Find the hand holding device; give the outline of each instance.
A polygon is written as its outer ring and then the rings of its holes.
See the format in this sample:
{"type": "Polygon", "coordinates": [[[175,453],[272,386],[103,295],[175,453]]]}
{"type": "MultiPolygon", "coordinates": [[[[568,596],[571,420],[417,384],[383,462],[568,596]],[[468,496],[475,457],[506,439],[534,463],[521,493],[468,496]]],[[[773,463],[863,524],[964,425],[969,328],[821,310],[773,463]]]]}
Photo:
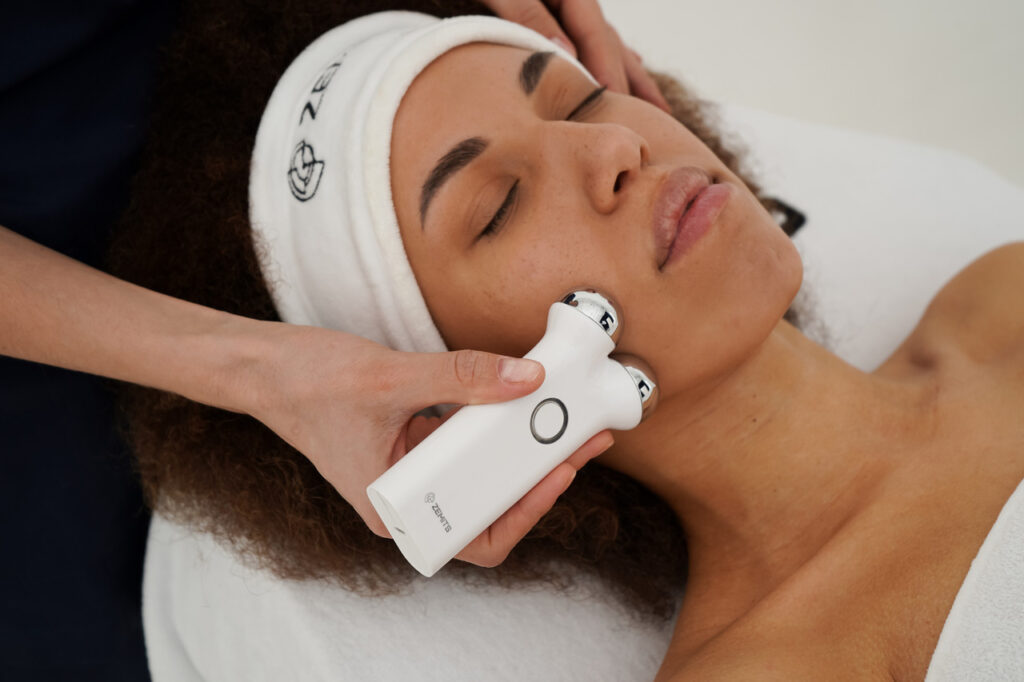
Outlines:
{"type": "Polygon", "coordinates": [[[627,430],[636,426],[656,407],[658,392],[651,369],[637,357],[620,355],[615,359],[609,358],[621,333],[622,320],[608,297],[591,289],[574,291],[550,307],[546,334],[525,357],[543,363],[546,377],[538,390],[508,402],[465,406],[366,488],[367,495],[405,557],[421,573],[429,578],[594,434],[606,429],[627,430]]]}

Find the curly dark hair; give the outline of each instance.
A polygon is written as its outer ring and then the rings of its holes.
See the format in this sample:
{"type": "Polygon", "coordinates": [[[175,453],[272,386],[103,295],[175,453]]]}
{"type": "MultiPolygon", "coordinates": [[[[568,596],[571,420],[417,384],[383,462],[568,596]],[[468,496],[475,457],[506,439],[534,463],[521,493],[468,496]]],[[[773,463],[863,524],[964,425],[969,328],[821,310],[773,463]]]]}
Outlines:
{"type": "MultiPolygon", "coordinates": [[[[331,2],[296,0],[262,3],[223,0],[183,6],[176,33],[164,50],[154,115],[143,159],[110,252],[111,272],[147,288],[221,310],[261,320],[278,320],[252,244],[248,214],[248,177],[250,156],[262,111],[280,74],[307,44],[330,28],[358,16],[383,9],[410,9],[443,16],[492,13],[474,2],[331,2]]],[[[256,419],[194,402],[180,396],[133,385],[124,385],[121,398],[123,425],[149,505],[171,519],[218,536],[245,559],[288,579],[333,579],[345,588],[369,595],[391,594],[417,576],[391,540],[377,536],[306,458],[256,419]]],[[[487,569],[456,560],[445,569],[463,580],[512,586],[536,581],[567,590],[581,570],[595,574],[637,614],[666,620],[673,615],[687,575],[687,550],[681,524],[667,504],[637,481],[595,462],[583,468],[570,488],[499,566],[487,569]]],[[[672,77],[651,71],[678,120],[696,134],[773,212],[786,207],[765,196],[741,167],[740,156],[718,134],[708,108],[672,77]]],[[[790,234],[800,224],[790,216],[782,227],[790,234]]],[[[791,307],[785,318],[799,327],[797,311],[791,307]]]]}

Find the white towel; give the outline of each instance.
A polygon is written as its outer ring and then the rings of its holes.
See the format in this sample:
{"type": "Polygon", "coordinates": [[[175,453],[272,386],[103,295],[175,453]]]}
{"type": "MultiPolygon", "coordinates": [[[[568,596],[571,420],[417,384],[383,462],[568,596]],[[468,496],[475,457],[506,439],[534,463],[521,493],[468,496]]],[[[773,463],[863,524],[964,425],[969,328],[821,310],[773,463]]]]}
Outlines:
{"type": "Polygon", "coordinates": [[[1024,680],[1024,480],[1005,504],[974,560],[948,615],[928,668],[925,682],[1004,682],[1024,680]]]}
{"type": "Polygon", "coordinates": [[[154,514],[150,530],[145,568],[144,621],[148,658],[153,682],[570,682],[650,682],[663,659],[674,623],[643,620],[614,598],[597,579],[581,576],[579,586],[564,594],[539,584],[506,589],[490,585],[470,586],[442,571],[431,578],[416,576],[405,594],[376,598],[363,597],[324,581],[288,581],[248,567],[209,535],[193,533],[154,514]]]}

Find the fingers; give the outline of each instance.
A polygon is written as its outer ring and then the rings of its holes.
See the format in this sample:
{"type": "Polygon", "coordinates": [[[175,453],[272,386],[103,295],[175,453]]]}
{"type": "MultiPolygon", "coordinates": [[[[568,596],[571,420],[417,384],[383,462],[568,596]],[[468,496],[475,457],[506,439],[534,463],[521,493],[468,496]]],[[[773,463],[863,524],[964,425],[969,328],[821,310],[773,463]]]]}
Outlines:
{"type": "Polygon", "coordinates": [[[502,563],[515,546],[551,508],[557,499],[568,487],[576,471],[570,464],[562,463],[551,472],[514,505],[458,554],[454,558],[485,567],[493,567],[502,563]]]}
{"type": "Polygon", "coordinates": [[[431,433],[440,425],[440,419],[436,417],[426,417],[417,415],[412,418],[408,424],[406,435],[406,452],[416,447],[431,433]]]}
{"type": "Polygon", "coordinates": [[[408,422],[405,433],[406,453],[420,444],[424,439],[458,412],[461,407],[449,411],[441,417],[431,416],[416,415],[408,422]]]}
{"type": "Polygon", "coordinates": [[[631,93],[659,107],[668,113],[672,113],[670,106],[654,80],[642,65],[642,61],[640,55],[625,46],[619,39],[631,93]]]}
{"type": "MultiPolygon", "coordinates": [[[[611,432],[604,430],[590,438],[564,462],[560,464],[454,558],[485,567],[492,567],[502,563],[511,551],[553,506],[559,496],[565,492],[578,471],[588,462],[606,451],[614,442],[611,432]]],[[[440,417],[414,416],[403,428],[398,441],[406,443],[406,452],[417,445],[438,427],[454,415],[457,408],[440,417]]],[[[388,538],[392,536],[371,506],[366,513],[360,512],[370,529],[378,536],[388,538]]],[[[405,453],[400,453],[393,461],[400,459],[405,453]]]]}
{"type": "Polygon", "coordinates": [[[561,42],[563,47],[575,57],[577,55],[571,41],[562,29],[558,22],[541,0],[482,0],[483,4],[488,7],[498,16],[509,21],[521,24],[551,39],[557,38],[556,42],[561,42]]]}
{"type": "Polygon", "coordinates": [[[502,18],[528,27],[547,37],[564,42],[564,47],[581,61],[599,82],[618,92],[628,93],[628,80],[617,39],[610,31],[596,0],[549,0],[548,7],[539,0],[483,0],[484,4],[502,18]],[[560,16],[561,26],[552,12],[560,16]]]}
{"type": "Polygon", "coordinates": [[[609,430],[604,430],[593,436],[565,461],[577,471],[583,467],[587,462],[605,452],[614,442],[614,438],[609,430]]]}
{"type": "Polygon", "coordinates": [[[464,349],[445,353],[401,353],[394,359],[398,365],[397,370],[403,377],[403,399],[417,410],[432,405],[451,403],[458,404],[475,404],[506,401],[528,394],[538,388],[544,381],[544,367],[538,362],[521,358],[513,358],[477,350],[464,349]]]}
{"type": "Polygon", "coordinates": [[[605,430],[592,437],[569,458],[558,466],[458,554],[454,558],[485,567],[494,567],[503,562],[511,551],[554,505],[560,495],[567,490],[578,470],[588,461],[603,453],[614,442],[610,432],[605,430]]]}
{"type": "Polygon", "coordinates": [[[484,4],[502,18],[524,25],[559,43],[585,66],[599,82],[613,91],[638,96],[671,114],[671,108],[654,81],[642,66],[639,54],[624,45],[617,32],[606,20],[596,0],[547,0],[546,4],[538,0],[483,0],[484,4]]]}
{"type": "Polygon", "coordinates": [[[596,0],[562,0],[552,5],[558,12],[563,25],[577,47],[579,59],[601,84],[606,85],[611,91],[629,94],[629,85],[621,51],[621,45],[616,35],[605,19],[596,0]]]}
{"type": "Polygon", "coordinates": [[[373,533],[380,537],[392,539],[392,536],[386,525],[382,520],[373,506],[368,497],[366,497],[365,501],[361,501],[357,504],[353,504],[353,508],[362,518],[373,533]]]}

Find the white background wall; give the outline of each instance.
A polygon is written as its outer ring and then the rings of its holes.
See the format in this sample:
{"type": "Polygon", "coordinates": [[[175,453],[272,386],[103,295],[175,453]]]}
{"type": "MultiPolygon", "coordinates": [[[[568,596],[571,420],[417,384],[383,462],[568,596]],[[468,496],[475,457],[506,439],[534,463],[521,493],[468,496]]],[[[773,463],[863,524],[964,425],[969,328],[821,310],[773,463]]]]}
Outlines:
{"type": "Polygon", "coordinates": [[[704,0],[598,0],[606,16],[628,45],[639,52],[647,65],[680,78],[706,99],[750,106],[801,119],[896,136],[957,151],[981,161],[1020,186],[1024,186],[1024,0],[704,0]]]}

